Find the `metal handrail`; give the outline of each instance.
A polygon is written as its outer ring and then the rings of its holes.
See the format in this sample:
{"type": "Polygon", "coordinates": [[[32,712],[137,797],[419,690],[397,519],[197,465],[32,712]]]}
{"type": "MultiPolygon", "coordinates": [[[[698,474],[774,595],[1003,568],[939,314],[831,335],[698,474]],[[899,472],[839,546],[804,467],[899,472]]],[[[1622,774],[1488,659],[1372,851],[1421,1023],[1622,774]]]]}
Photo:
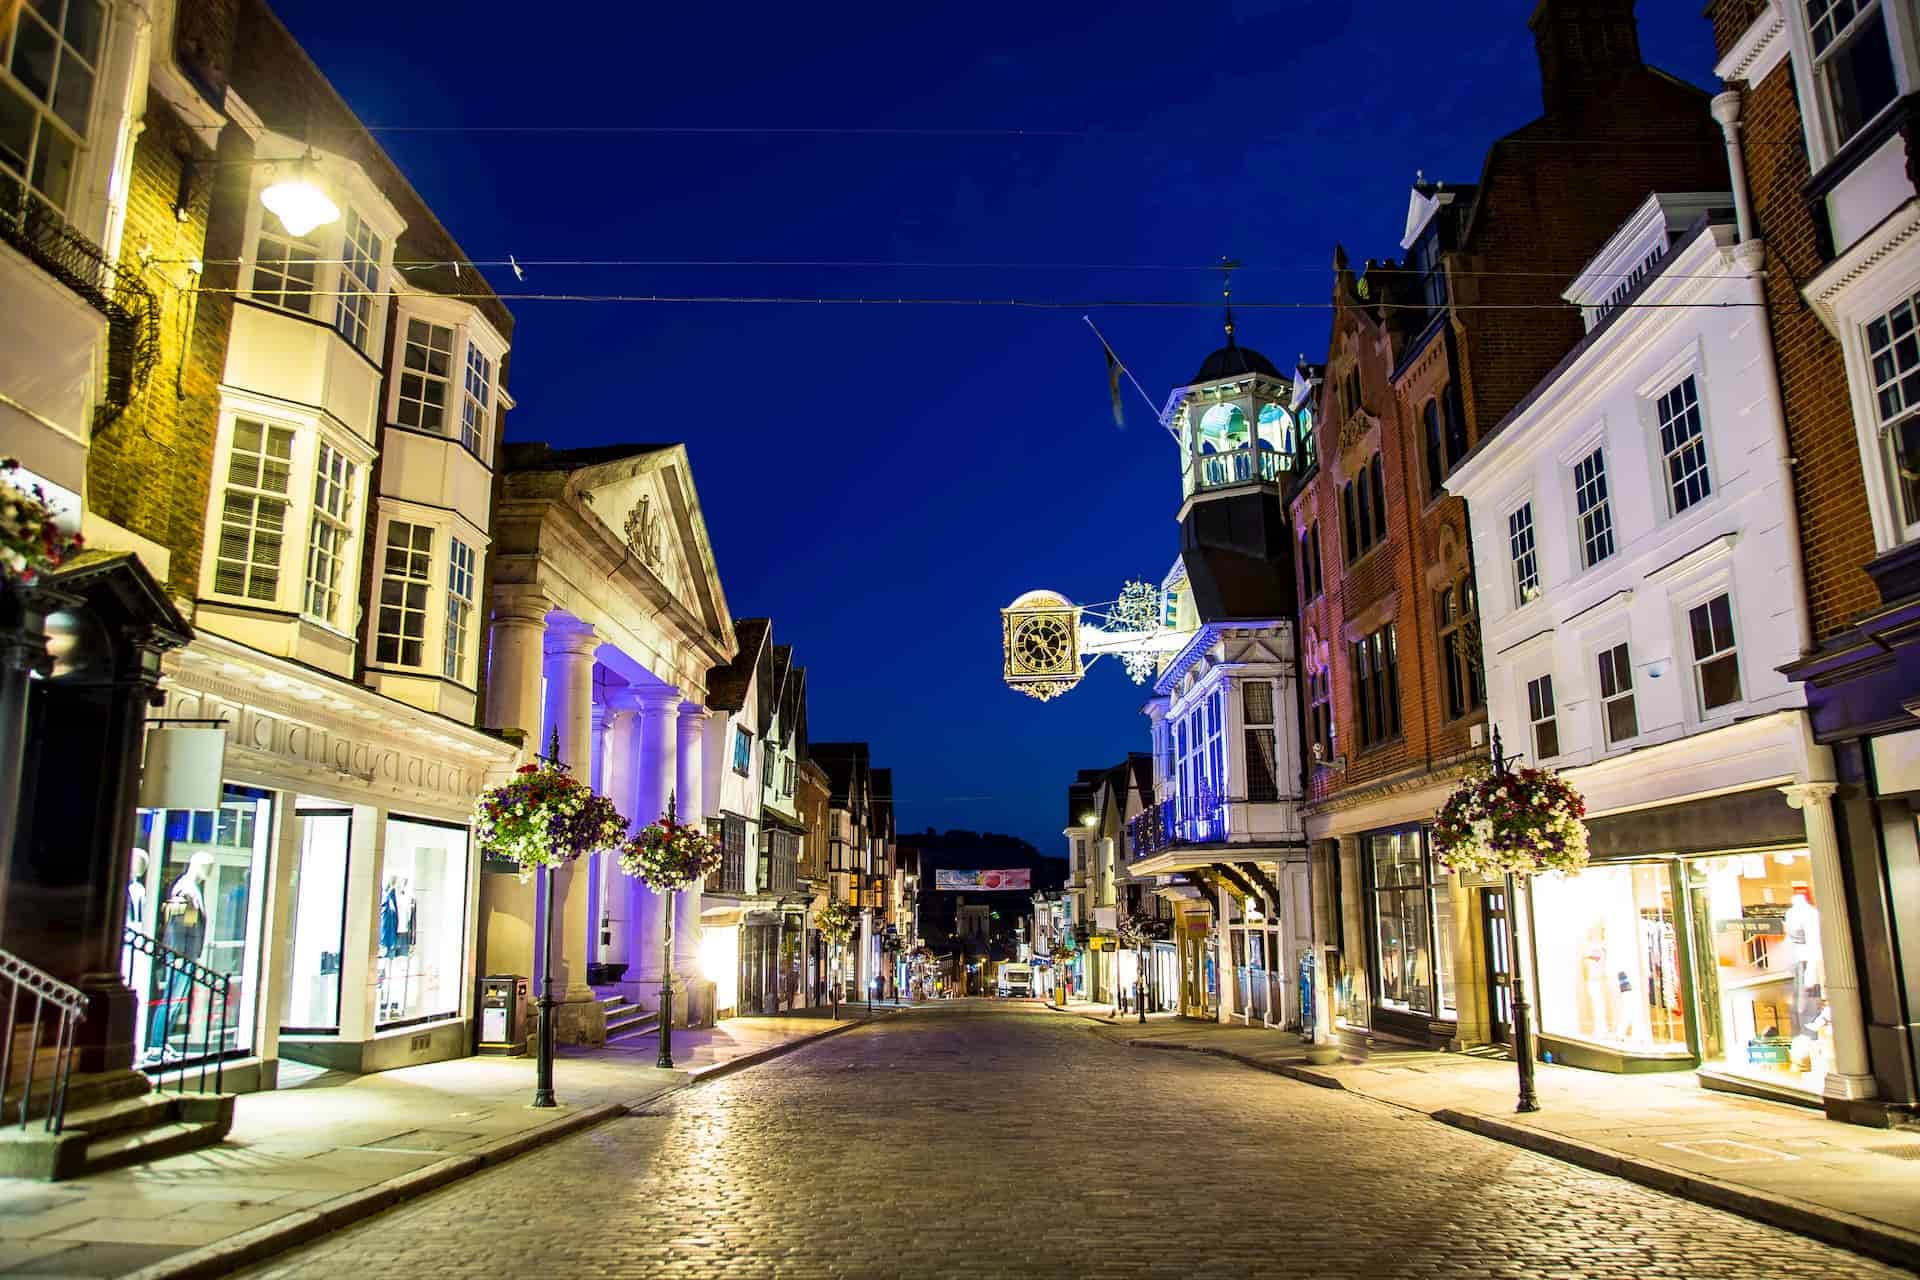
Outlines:
{"type": "Polygon", "coordinates": [[[43,1021],[50,1009],[57,1017],[50,1103],[45,1120],[45,1130],[57,1134],[63,1129],[68,1083],[73,1063],[75,1030],[86,1014],[87,996],[78,989],[55,978],[13,954],[0,949],[0,980],[9,985],[6,1041],[0,1045],[0,1098],[10,1087],[14,1043],[20,1023],[20,998],[23,991],[34,998],[31,1034],[18,1109],[18,1126],[24,1129],[28,1124],[36,1063],[40,1053],[43,1021]]]}
{"type": "MultiPolygon", "coordinates": [[[[199,1092],[205,1092],[208,1069],[212,1065],[215,1092],[223,1091],[223,1074],[232,978],[193,960],[129,926],[123,934],[122,977],[133,987],[134,954],[146,955],[165,974],[164,997],[158,1002],[166,1017],[159,1046],[161,1060],[141,1067],[151,1077],[163,1079],[168,1071],[176,1071],[176,1092],[183,1094],[190,1066],[199,1065],[199,1092]],[[172,1032],[172,1016],[178,1001],[177,991],[184,992],[186,1019],[180,1057],[170,1062],[165,1058],[172,1032]],[[200,1019],[200,1054],[189,1054],[192,1043],[197,992],[206,993],[205,1016],[200,1019]],[[215,1039],[214,1009],[218,1009],[218,1035],[215,1039]]],[[[144,1005],[153,1006],[157,986],[151,973],[140,994],[144,1005]]],[[[150,1036],[153,1023],[150,1016],[143,1031],[150,1036]]]]}

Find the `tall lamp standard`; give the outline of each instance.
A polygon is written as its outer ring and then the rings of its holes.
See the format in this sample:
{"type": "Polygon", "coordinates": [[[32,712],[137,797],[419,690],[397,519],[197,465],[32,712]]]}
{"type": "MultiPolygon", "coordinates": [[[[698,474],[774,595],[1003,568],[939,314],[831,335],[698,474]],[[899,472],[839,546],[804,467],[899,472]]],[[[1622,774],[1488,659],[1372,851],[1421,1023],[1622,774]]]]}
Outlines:
{"type": "MultiPolygon", "coordinates": [[[[1517,1113],[1530,1113],[1540,1111],[1536,1088],[1534,1053],[1531,1031],[1530,1006],[1527,997],[1520,952],[1518,878],[1511,869],[1504,873],[1509,964],[1509,985],[1512,996],[1512,1015],[1515,1059],[1517,1063],[1518,1084],[1517,1113]]],[[[1499,727],[1495,725],[1491,740],[1491,755],[1495,773],[1503,778],[1511,776],[1509,766],[1520,754],[1503,755],[1499,727]]]]}

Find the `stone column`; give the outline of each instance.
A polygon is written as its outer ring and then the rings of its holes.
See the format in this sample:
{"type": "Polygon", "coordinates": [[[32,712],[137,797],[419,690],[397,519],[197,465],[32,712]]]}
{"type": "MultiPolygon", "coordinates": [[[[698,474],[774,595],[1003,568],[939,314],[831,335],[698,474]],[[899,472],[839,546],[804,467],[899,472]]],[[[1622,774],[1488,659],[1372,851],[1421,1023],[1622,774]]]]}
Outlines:
{"type": "MultiPolygon", "coordinates": [[[[552,872],[550,911],[553,917],[551,989],[559,1005],[555,1011],[555,1037],[563,1044],[596,1044],[604,1041],[604,1014],[585,978],[594,924],[588,914],[590,867],[577,864],[552,872]]],[[[549,625],[546,643],[547,708],[542,730],[543,750],[557,739],[559,759],[583,782],[591,779],[593,738],[593,672],[599,639],[591,626],[576,619],[557,618],[549,625]]]]}
{"type": "MultiPolygon", "coordinates": [[[[606,728],[603,743],[603,792],[636,829],[639,825],[634,800],[638,713],[630,693],[613,693],[606,709],[606,728]]],[[[631,922],[627,880],[612,856],[601,856],[594,880],[596,891],[592,913],[596,946],[590,952],[601,962],[618,963],[628,959],[631,922]]]]}
{"type": "Polygon", "coordinates": [[[1342,914],[1345,949],[1341,958],[1344,973],[1350,976],[1349,989],[1354,993],[1355,1005],[1350,1014],[1350,1024],[1361,1027],[1370,1026],[1371,988],[1365,961],[1367,949],[1361,842],[1357,835],[1347,834],[1338,836],[1338,855],[1340,870],[1341,900],[1337,907],[1342,914]]]}
{"type": "Polygon", "coordinates": [[[1218,1020],[1223,1023],[1230,1022],[1238,1012],[1238,972],[1233,966],[1230,891],[1224,883],[1216,883],[1217,926],[1215,930],[1215,969],[1219,991],[1218,1006],[1218,1020]]]}
{"type": "Polygon", "coordinates": [[[1826,1075],[1823,1092],[1827,1099],[1841,1103],[1875,1097],[1878,1085],[1871,1071],[1864,1030],[1864,1019],[1853,952],[1853,934],[1840,859],[1839,843],[1831,803],[1838,784],[1831,782],[1811,782],[1780,787],[1790,806],[1802,812],[1808,840],[1824,967],[1823,990],[1831,1019],[1835,1053],[1834,1070],[1826,1075]]]}
{"type": "MultiPolygon", "coordinates": [[[[638,709],[638,728],[635,739],[633,822],[644,826],[663,815],[668,797],[677,785],[676,753],[678,690],[670,686],[644,686],[633,690],[638,709]]],[[[627,882],[629,931],[627,956],[629,967],[623,986],[631,1000],[650,1003],[657,1001],[662,970],[663,898],[635,879],[627,882]]]]}
{"type": "MultiPolygon", "coordinates": [[[[701,825],[717,806],[717,797],[706,796],[702,749],[707,710],[699,703],[684,701],[677,705],[677,792],[683,820],[696,825],[701,825]]],[[[680,891],[676,898],[674,930],[675,972],[685,976],[699,976],[698,960],[703,887],[697,884],[680,891]]]]}
{"type": "Polygon", "coordinates": [[[518,589],[497,591],[492,600],[491,632],[487,673],[486,721],[492,728],[524,732],[528,754],[545,751],[547,743],[534,741],[541,733],[545,638],[550,603],[542,593],[518,589]]]}
{"type": "MultiPolygon", "coordinates": [[[[602,929],[602,921],[605,914],[601,879],[612,860],[604,851],[591,854],[586,869],[588,935],[586,958],[590,966],[600,960],[602,929]]],[[[592,708],[591,788],[599,795],[613,796],[608,784],[608,758],[607,741],[612,709],[603,702],[596,702],[592,708]]]]}

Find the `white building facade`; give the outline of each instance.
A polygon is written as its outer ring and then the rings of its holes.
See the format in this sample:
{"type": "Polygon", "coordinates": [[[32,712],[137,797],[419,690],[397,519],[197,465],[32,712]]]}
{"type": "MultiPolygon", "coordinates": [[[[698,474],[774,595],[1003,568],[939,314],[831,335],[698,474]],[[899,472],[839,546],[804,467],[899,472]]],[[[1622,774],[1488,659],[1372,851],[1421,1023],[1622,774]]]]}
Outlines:
{"type": "Polygon", "coordinates": [[[1863,1050],[1858,999],[1836,959],[1851,946],[1830,810],[1832,762],[1812,741],[1802,689],[1779,671],[1807,646],[1808,622],[1785,428],[1760,282],[1760,245],[1742,244],[1728,193],[1652,195],[1565,293],[1587,315],[1588,335],[1446,481],[1470,506],[1490,717],[1507,751],[1562,772],[1587,803],[1593,863],[1579,875],[1535,877],[1527,902],[1540,1046],[1558,1061],[1615,1071],[1696,1068],[1711,1086],[1804,1101],[1852,1088],[1863,1050]]]}

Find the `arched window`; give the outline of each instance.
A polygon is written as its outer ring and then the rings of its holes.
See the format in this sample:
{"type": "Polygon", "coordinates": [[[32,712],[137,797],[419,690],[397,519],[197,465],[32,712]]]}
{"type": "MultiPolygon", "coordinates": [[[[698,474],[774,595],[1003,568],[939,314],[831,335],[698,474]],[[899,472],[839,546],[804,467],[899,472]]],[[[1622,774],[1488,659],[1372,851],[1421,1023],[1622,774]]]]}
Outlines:
{"type": "Polygon", "coordinates": [[[1425,441],[1425,457],[1430,499],[1441,494],[1448,461],[1443,454],[1444,444],[1442,434],[1441,415],[1437,399],[1430,399],[1425,403],[1422,413],[1425,441]]]}
{"type": "Polygon", "coordinates": [[[1200,474],[1203,487],[1222,485],[1250,478],[1250,464],[1244,450],[1249,441],[1248,421],[1244,412],[1238,405],[1216,404],[1205,411],[1200,420],[1196,452],[1200,455],[1200,474]],[[1231,461],[1215,457],[1223,454],[1237,454],[1231,461]]]}
{"type": "Polygon", "coordinates": [[[1440,637],[1440,657],[1443,667],[1448,718],[1456,719],[1484,706],[1486,701],[1483,666],[1477,616],[1477,596],[1470,572],[1453,585],[1441,589],[1436,598],[1436,611],[1440,637]]]}

